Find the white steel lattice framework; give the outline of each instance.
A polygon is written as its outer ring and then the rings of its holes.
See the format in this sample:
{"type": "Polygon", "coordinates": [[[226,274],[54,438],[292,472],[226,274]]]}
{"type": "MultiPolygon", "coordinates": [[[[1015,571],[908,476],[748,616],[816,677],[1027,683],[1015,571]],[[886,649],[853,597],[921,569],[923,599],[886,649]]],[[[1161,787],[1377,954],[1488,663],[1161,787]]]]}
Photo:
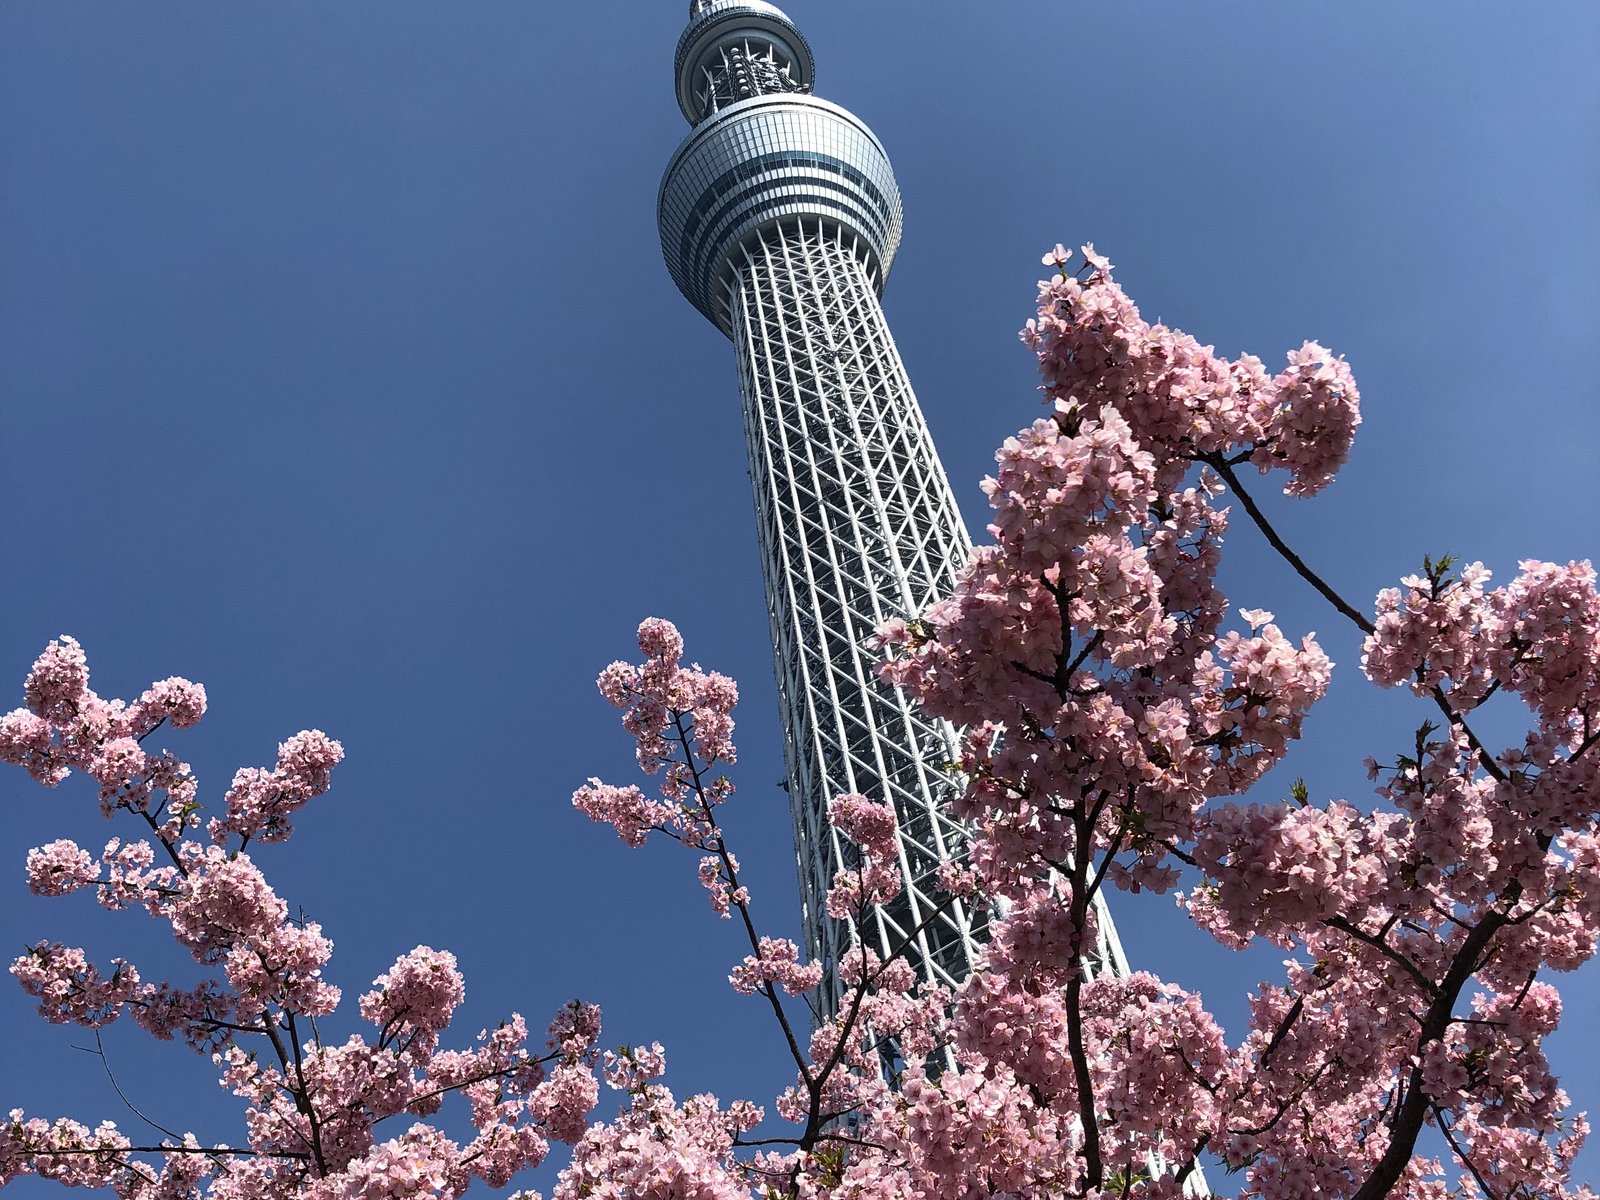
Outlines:
{"type": "Polygon", "coordinates": [[[921,975],[953,986],[969,972],[985,915],[939,893],[938,866],[962,855],[963,832],[944,812],[943,795],[951,785],[945,766],[955,758],[951,728],[917,713],[902,694],[876,680],[867,637],[886,619],[919,611],[949,591],[971,548],[867,271],[841,231],[801,219],[742,251],[733,322],[786,740],[804,916],[812,951],[826,963],[839,961],[849,934],[821,913],[826,889],[852,849],[826,823],[826,801],[844,791],[892,801],[899,820],[903,893],[874,916],[876,927],[862,932],[884,956],[911,938],[921,975]]]}
{"type": "MultiPolygon", "coordinates": [[[[940,864],[964,856],[965,832],[946,812],[957,731],[914,710],[902,694],[876,680],[868,639],[890,617],[914,615],[951,589],[972,548],[878,300],[902,230],[900,195],[883,146],[853,114],[810,95],[812,52],[786,15],[763,0],[695,0],[677,52],[678,100],[694,128],[669,164],[660,193],[659,222],[668,269],[686,297],[733,340],[736,350],[785,736],[786,762],[807,947],[826,967],[818,1015],[838,1009],[835,972],[852,933],[824,914],[824,898],[836,871],[851,864],[852,847],[828,825],[827,802],[844,791],[892,802],[898,815],[903,892],[860,933],[883,956],[911,943],[908,958],[923,980],[959,984],[973,966],[989,915],[941,892],[936,877],[940,864]]],[[[1109,915],[1101,909],[1097,972],[1128,970],[1109,915]]]]}

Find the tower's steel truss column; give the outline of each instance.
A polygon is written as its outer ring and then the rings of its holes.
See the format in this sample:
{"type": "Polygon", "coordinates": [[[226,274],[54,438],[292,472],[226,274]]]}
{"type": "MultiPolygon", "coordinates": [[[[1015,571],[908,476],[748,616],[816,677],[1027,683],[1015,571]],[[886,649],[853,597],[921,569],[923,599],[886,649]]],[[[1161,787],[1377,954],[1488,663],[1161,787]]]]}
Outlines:
{"type": "Polygon", "coordinates": [[[875,913],[862,937],[883,957],[910,941],[920,975],[953,986],[971,970],[983,916],[938,889],[938,867],[963,855],[964,832],[945,812],[951,782],[946,767],[956,756],[951,728],[917,713],[902,694],[876,680],[868,637],[890,617],[915,613],[949,591],[971,547],[866,269],[839,228],[799,218],[742,250],[732,314],[782,711],[805,927],[815,955],[834,965],[849,945],[849,933],[825,917],[822,901],[835,873],[851,864],[851,848],[827,824],[826,802],[839,793],[856,792],[893,803],[899,822],[903,894],[875,913]]]}

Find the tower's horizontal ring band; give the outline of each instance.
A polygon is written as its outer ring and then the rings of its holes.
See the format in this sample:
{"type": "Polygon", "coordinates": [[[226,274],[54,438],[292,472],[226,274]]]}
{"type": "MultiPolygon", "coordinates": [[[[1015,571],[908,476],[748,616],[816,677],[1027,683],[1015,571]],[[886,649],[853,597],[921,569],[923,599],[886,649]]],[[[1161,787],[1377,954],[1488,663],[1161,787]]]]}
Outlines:
{"type": "Polygon", "coordinates": [[[853,233],[858,252],[881,290],[900,239],[902,216],[900,195],[885,151],[871,131],[848,111],[815,97],[788,94],[759,97],[735,103],[696,128],[668,164],[659,195],[658,216],[663,252],[672,277],[688,300],[727,333],[730,321],[723,300],[734,274],[740,246],[789,219],[819,219],[853,233]]]}

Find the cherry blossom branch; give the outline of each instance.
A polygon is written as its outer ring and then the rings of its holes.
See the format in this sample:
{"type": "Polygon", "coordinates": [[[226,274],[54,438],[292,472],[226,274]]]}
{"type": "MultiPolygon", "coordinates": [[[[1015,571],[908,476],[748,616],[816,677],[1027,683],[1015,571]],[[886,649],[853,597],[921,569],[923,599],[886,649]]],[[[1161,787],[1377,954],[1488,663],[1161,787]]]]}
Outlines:
{"type": "Polygon", "coordinates": [[[444,1096],[482,1082],[511,1076],[531,1063],[547,1064],[561,1057],[558,1051],[546,1055],[528,1059],[508,1067],[484,1073],[447,1086],[441,1087],[410,1097],[404,1110],[373,1119],[373,1126],[394,1117],[413,1112],[417,1107],[435,1098],[444,1096]]]}
{"type": "Polygon", "coordinates": [[[1079,1116],[1083,1139],[1082,1155],[1085,1161],[1085,1191],[1091,1191],[1101,1186],[1104,1175],[1098,1127],[1099,1117],[1084,1036],[1082,1004],[1084,942],[1088,919],[1087,868],[1092,830],[1080,806],[1075,806],[1073,820],[1079,851],[1074,857],[1071,866],[1072,893],[1069,911],[1069,919],[1073,942],[1065,1000],[1068,1030],[1068,1045],[1077,1092],[1079,1116]]]}
{"type": "MultiPolygon", "coordinates": [[[[1090,899],[1100,891],[1115,857],[1122,850],[1122,843],[1131,822],[1134,807],[1131,802],[1122,807],[1118,828],[1107,849],[1093,878],[1088,885],[1090,899]]],[[[1094,828],[1098,823],[1099,814],[1103,811],[1107,798],[1102,795],[1090,817],[1090,829],[1094,828]]]]}
{"type": "Polygon", "coordinates": [[[936,918],[946,913],[958,897],[947,893],[945,899],[929,911],[927,915],[913,927],[899,944],[882,962],[877,970],[872,973],[869,982],[875,983],[885,972],[890,964],[908,953],[916,938],[929,927],[936,918]]]}
{"type": "Polygon", "coordinates": [[[1501,783],[1508,782],[1508,775],[1478,737],[1463,715],[1456,710],[1441,685],[1435,683],[1429,691],[1436,704],[1446,716],[1451,726],[1460,729],[1486,772],[1501,783]]]}
{"type": "MultiPolygon", "coordinates": [[[[199,1026],[216,1031],[224,1030],[249,1034],[264,1035],[268,1032],[264,1027],[243,1025],[211,1016],[186,1018],[186,1024],[199,1026]]],[[[150,1002],[132,996],[123,1002],[137,1008],[151,1008],[150,1002]]]]}
{"type": "MultiPolygon", "coordinates": [[[[793,1143],[808,1153],[825,1137],[826,1125],[839,1114],[824,1113],[822,1102],[827,1081],[842,1062],[856,1026],[871,980],[867,968],[865,940],[858,937],[863,957],[861,979],[852,991],[851,1001],[828,1061],[819,1066],[808,1062],[779,999],[775,982],[767,979],[757,990],[766,998],[780,1026],[807,1093],[807,1115],[805,1129],[793,1143]]],[[[681,762],[690,774],[690,786],[700,809],[700,814],[713,836],[705,847],[716,853],[726,877],[732,905],[737,909],[754,955],[760,961],[763,949],[746,900],[742,898],[735,861],[728,850],[705,785],[704,774],[694,747],[690,713],[670,709],[674,735],[683,756],[681,762]]],[[[932,912],[887,961],[904,952],[918,933],[943,907],[932,912]]]]}
{"type": "MultiPolygon", "coordinates": [[[[691,773],[693,791],[701,809],[702,816],[714,834],[713,844],[709,847],[717,854],[727,875],[732,902],[738,910],[750,947],[759,961],[762,956],[760,938],[749,911],[748,901],[741,898],[736,865],[726,846],[713,806],[707,796],[702,772],[693,749],[691,734],[686,722],[687,713],[675,710],[671,714],[677,739],[684,753],[684,764],[691,773]]],[[[758,989],[766,998],[782,1031],[790,1053],[803,1078],[808,1077],[808,1063],[778,996],[775,984],[769,979],[758,989]]]]}
{"type": "Polygon", "coordinates": [[[1469,1171],[1485,1196],[1492,1200],[1502,1200],[1487,1183],[1471,1156],[1459,1143],[1447,1118],[1449,1114],[1435,1102],[1431,1107],[1439,1127],[1456,1158],[1469,1171]]]}
{"type": "Polygon", "coordinates": [[[1301,1080],[1298,1087],[1280,1101],[1277,1111],[1263,1123],[1256,1127],[1230,1130],[1233,1135],[1258,1136],[1273,1128],[1288,1112],[1290,1108],[1301,1100],[1326,1072],[1331,1064],[1331,1060],[1324,1060],[1309,1077],[1301,1080]]]}
{"type": "Polygon", "coordinates": [[[1436,995],[1436,985],[1410,960],[1380,936],[1367,933],[1346,918],[1336,916],[1322,919],[1323,925],[1342,933],[1376,950],[1407,973],[1422,989],[1425,995],[1436,995]]]}
{"type": "MultiPolygon", "coordinates": [[[[1197,460],[1215,469],[1242,503],[1258,529],[1289,566],[1365,634],[1372,635],[1377,630],[1371,619],[1350,604],[1303,560],[1281,537],[1240,480],[1227,459],[1217,454],[1199,455],[1197,460]]],[[[1431,693],[1437,705],[1453,725],[1461,729],[1487,772],[1502,783],[1507,780],[1506,774],[1451,702],[1441,686],[1434,684],[1431,693]]]]}
{"type": "Polygon", "coordinates": [[[1175,1059],[1190,1076],[1202,1087],[1214,1096],[1219,1094],[1219,1087],[1217,1083],[1206,1078],[1190,1060],[1181,1047],[1169,1046],[1164,1049],[1165,1056],[1175,1059]]]}
{"type": "MultiPolygon", "coordinates": [[[[1600,741],[1600,728],[1588,735],[1569,756],[1568,762],[1576,761],[1584,755],[1600,741]]],[[[1588,719],[1586,715],[1585,720],[1586,726],[1588,719]]]]}
{"type": "MultiPolygon", "coordinates": [[[[1425,1088],[1421,1053],[1416,1056],[1405,1087],[1405,1095],[1391,1121],[1391,1142],[1367,1179],[1352,1200],[1381,1200],[1393,1189],[1410,1157],[1432,1101],[1425,1088]]],[[[1459,995],[1479,965],[1478,959],[1493,937],[1506,924],[1507,917],[1500,911],[1491,911],[1466,937],[1424,1017],[1416,1045],[1421,1050],[1445,1037],[1459,995]]],[[[1520,884],[1513,880],[1506,890],[1521,893],[1520,884]]]]}
{"type": "Polygon", "coordinates": [[[1375,627],[1369,618],[1351,605],[1312,569],[1280,536],[1250,494],[1244,487],[1229,461],[1220,454],[1201,454],[1196,459],[1216,470],[1241,501],[1257,527],[1277,552],[1301,577],[1321,594],[1340,612],[1367,634],[1375,633],[1375,627]]]}
{"type": "Polygon", "coordinates": [[[188,867],[182,860],[173,844],[167,839],[160,826],[151,814],[146,811],[133,809],[129,806],[123,805],[130,811],[135,812],[144,820],[156,837],[182,877],[187,878],[190,873],[188,867]]]}
{"type": "Polygon", "coordinates": [[[867,990],[867,950],[865,939],[860,937],[858,932],[857,943],[862,959],[861,979],[852,991],[850,1006],[828,1060],[806,1084],[809,1098],[807,1122],[799,1143],[800,1148],[809,1153],[816,1143],[825,1124],[833,1118],[833,1113],[823,1117],[821,1106],[823,1087],[842,1061],[848,1045],[848,1037],[854,1031],[867,990]]]}
{"type": "Polygon", "coordinates": [[[1520,1009],[1537,977],[1537,971],[1529,971],[1524,982],[1511,1006],[1512,1011],[1520,1009]]]}
{"type": "Polygon", "coordinates": [[[1176,1185],[1181,1190],[1189,1177],[1197,1168],[1200,1154],[1207,1148],[1213,1135],[1208,1134],[1201,1138],[1187,1158],[1183,1166],[1176,1172],[1174,1177],[1176,1185]]]}
{"type": "Polygon", "coordinates": [[[95,1032],[96,1047],[92,1050],[87,1047],[75,1047],[83,1052],[96,1055],[100,1060],[113,1090],[125,1106],[137,1117],[153,1128],[171,1138],[181,1140],[180,1135],[150,1118],[131,1102],[121,1087],[111,1067],[104,1049],[102,1036],[97,1028],[95,1032]]]}
{"type": "Polygon", "coordinates": [[[1170,840],[1157,839],[1157,844],[1161,845],[1164,850],[1187,865],[1198,868],[1200,864],[1195,857],[1170,840]]]}
{"type": "MultiPolygon", "coordinates": [[[[284,1045],[276,1023],[269,1011],[263,1010],[262,1017],[264,1031],[274,1049],[286,1081],[290,1066],[290,1053],[284,1045]]],[[[294,1101],[298,1112],[308,1117],[308,1122],[312,1121],[310,1100],[292,1085],[287,1090],[294,1101]]],[[[310,1148],[320,1170],[325,1170],[319,1148],[314,1141],[300,1134],[301,1138],[310,1148]]],[[[297,1045],[294,1052],[295,1061],[300,1058],[297,1045]]],[[[303,1074],[300,1074],[301,1082],[303,1088],[303,1074]]],[[[312,1123],[313,1132],[316,1126],[312,1123]]]]}
{"type": "Polygon", "coordinates": [[[1286,1038],[1303,1013],[1305,1004],[1305,995],[1297,995],[1293,1004],[1281,1020],[1259,1059],[1260,1065],[1265,1066],[1286,1038]]]}
{"type": "Polygon", "coordinates": [[[285,1014],[293,1057],[297,1087],[290,1089],[298,1108],[307,1119],[310,1128],[312,1148],[319,1172],[326,1175],[328,1169],[323,1151],[319,1115],[311,1099],[305,1077],[301,1047],[293,1012],[285,1009],[285,1014]]]}

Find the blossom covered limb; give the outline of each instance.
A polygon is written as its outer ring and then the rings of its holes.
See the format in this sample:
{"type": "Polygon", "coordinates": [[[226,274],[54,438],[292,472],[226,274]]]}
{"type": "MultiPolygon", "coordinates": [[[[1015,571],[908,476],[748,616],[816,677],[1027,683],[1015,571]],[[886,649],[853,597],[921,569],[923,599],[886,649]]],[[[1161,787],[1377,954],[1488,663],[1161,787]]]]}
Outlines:
{"type": "MultiPolygon", "coordinates": [[[[1146,323],[1087,249],[1088,269],[1042,283],[1040,315],[1023,336],[1037,351],[1053,415],[1003,446],[990,490],[996,547],[980,550],[952,597],[915,619],[885,625],[886,675],[936,714],[973,727],[963,754],[970,784],[958,810],[979,825],[974,857],[989,887],[1027,913],[1044,865],[1066,877],[1061,960],[1075,963],[1075,891],[1151,878],[1167,854],[1206,873],[1189,902],[1196,919],[1232,946],[1262,937],[1308,954],[1283,992],[1262,992],[1251,1034],[1232,1067],[1195,1074],[1201,1091],[1232,1098],[1188,1146],[1213,1142],[1248,1173],[1250,1194],[1279,1194],[1314,1179],[1317,1194],[1373,1195],[1404,1180],[1422,1189],[1437,1167],[1414,1156],[1416,1095],[1442,1099],[1458,1077],[1473,1088],[1448,1102],[1461,1129],[1482,1127],[1474,1113],[1490,1104],[1541,1144],[1554,1092],[1515,1082],[1541,1074],[1487,1074],[1456,1035],[1462,1003],[1514,997],[1541,964],[1569,967],[1593,954],[1595,912],[1587,901],[1592,830],[1596,603],[1588,564],[1526,564],[1514,587],[1464,603],[1411,589],[1371,621],[1347,603],[1277,536],[1237,477],[1238,463],[1289,472],[1288,493],[1307,496],[1329,484],[1358,422],[1356,389],[1342,360],[1308,342],[1274,378],[1248,357],[1229,363],[1181,333],[1146,323]],[[1345,804],[1228,805],[1283,754],[1326,684],[1330,665],[1309,639],[1294,647],[1262,613],[1240,610],[1252,633],[1219,635],[1225,605],[1212,580],[1225,516],[1211,504],[1214,484],[1184,485],[1189,471],[1209,467],[1232,486],[1281,554],[1371,636],[1365,658],[1380,683],[1412,678],[1450,722],[1438,744],[1424,733],[1383,791],[1402,811],[1368,816],[1345,804]],[[1493,755],[1463,716],[1498,690],[1524,695],[1539,721],[1525,749],[1493,755]],[[1313,1104],[1360,1138],[1295,1129],[1293,1117],[1313,1104]]],[[[1014,1003],[1005,992],[1019,965],[998,960],[983,987],[984,1011],[1014,1003]]],[[[1537,1052],[1538,1035],[1496,1047],[1491,1062],[1522,1063],[1537,1052]]],[[[1051,1085],[1082,1108],[1081,1071],[1068,1070],[1072,1086],[1051,1085]]],[[[1558,1153],[1540,1184],[1560,1191],[1558,1153]]],[[[1099,1132],[1117,1137],[1097,1102],[1099,1132]]]]}
{"type": "Polygon", "coordinates": [[[182,952],[219,973],[189,988],[147,979],[122,958],[102,972],[81,949],[43,941],[13,962],[12,973],[51,1019],[97,1027],[128,1013],[155,1038],[182,1038],[220,1067],[225,1086],[248,1104],[244,1144],[206,1147],[174,1133],[157,1146],[135,1146],[107,1123],[95,1131],[68,1120],[48,1122],[15,1111],[0,1129],[0,1183],[28,1173],[82,1186],[114,1186],[126,1200],[166,1200],[205,1193],[215,1200],[335,1200],[367,1195],[455,1197],[476,1177],[497,1186],[545,1157],[549,1138],[577,1141],[592,1103],[598,1010],[577,1004],[552,1025],[548,1055],[526,1050],[527,1028],[515,1014],[473,1051],[441,1051],[438,1040],[463,992],[453,958],[422,946],[397,962],[362,1000],[362,1013],[380,1027],[377,1039],[326,1043],[315,1019],[332,1017],[341,993],[321,977],[333,947],[317,925],[294,917],[244,849],[252,837],[266,844],[289,836],[289,814],[326,791],[343,749],[320,732],[308,731],[283,742],[273,771],[240,773],[228,798],[229,819],[211,824],[211,845],[189,836],[201,824],[194,777],[174,756],[142,748],[158,728],[188,728],[204,711],[204,690],[183,680],[162,681],[133,703],[103,700],[88,689],[88,662],[76,641],[61,637],[40,656],[24,689],[28,706],[0,719],[0,755],[52,787],[77,769],[97,780],[103,814],[139,817],[150,840],[111,839],[99,857],[61,839],[29,852],[27,870],[31,890],[47,897],[89,890],[108,911],[142,910],[168,924],[182,952]],[[373,1132],[391,1117],[431,1115],[445,1096],[465,1096],[477,1136],[463,1146],[422,1123],[384,1143],[373,1132]],[[260,1059],[246,1048],[254,1037],[269,1049],[260,1059]],[[137,1156],[160,1154],[160,1166],[137,1156]]]}
{"type": "MultiPolygon", "coordinates": [[[[778,994],[775,978],[764,978],[760,965],[768,961],[771,948],[759,934],[750,910],[748,890],[739,882],[737,859],[727,847],[715,811],[733,793],[733,784],[725,776],[709,777],[715,765],[736,761],[732,713],[738,690],[726,676],[682,664],[683,638],[673,624],[655,617],[640,624],[637,641],[646,661],[638,666],[618,661],[603,670],[596,684],[604,697],[623,712],[623,725],[635,738],[638,761],[646,774],[661,775],[660,801],[647,801],[637,788],[615,789],[594,780],[574,794],[574,805],[596,820],[611,823],[630,846],[642,846],[649,831],[656,828],[688,847],[702,852],[700,875],[718,915],[728,917],[736,910],[752,953],[736,978],[766,999],[783,1034],[787,1048],[803,1077],[810,1066],[778,994]]],[[[809,973],[814,965],[795,969],[809,973]]]]}
{"type": "Polygon", "coordinates": [[[1230,461],[1218,454],[1204,456],[1201,460],[1217,472],[1244,506],[1247,513],[1273,548],[1298,574],[1364,633],[1369,634],[1373,632],[1372,620],[1347,601],[1303,560],[1283,539],[1261,509],[1250,492],[1243,484],[1230,461]]]}
{"type": "MultiPolygon", "coordinates": [[[[675,627],[653,618],[638,629],[643,664],[613,663],[598,680],[601,693],[624,713],[624,726],[635,736],[640,767],[660,777],[659,800],[648,800],[635,788],[619,789],[594,781],[574,795],[574,804],[595,819],[612,824],[627,843],[640,846],[654,829],[701,853],[700,875],[720,916],[737,914],[751,952],[730,974],[730,981],[739,992],[762,995],[775,1016],[797,1071],[795,1100],[784,1112],[802,1127],[791,1141],[804,1155],[833,1140],[832,1123],[858,1102],[853,1084],[840,1086],[842,1076],[863,1070],[860,1029],[871,1006],[866,998],[889,964],[858,972],[842,1012],[821,1043],[814,1038],[808,1055],[784,1008],[779,993],[802,994],[821,979],[821,964],[801,963],[794,943],[760,936],[736,859],[724,838],[716,811],[734,790],[727,778],[711,775],[716,764],[733,761],[731,704],[737,693],[723,677],[682,664],[683,642],[675,627]]],[[[900,886],[893,851],[896,834],[892,809],[857,796],[843,796],[830,806],[836,825],[863,849],[857,870],[840,875],[828,903],[841,919],[852,919],[866,907],[891,899],[900,886]]]]}
{"type": "MultiPolygon", "coordinates": [[[[1293,570],[1366,635],[1375,636],[1377,631],[1372,619],[1351,604],[1314,570],[1285,542],[1232,468],[1232,462],[1212,454],[1201,460],[1218,472],[1241,502],[1257,527],[1273,548],[1293,570]]],[[[1435,683],[1429,693],[1448,720],[1468,737],[1486,769],[1492,773],[1501,771],[1498,762],[1468,725],[1454,698],[1435,683]]],[[[1476,703],[1487,698],[1487,692],[1476,703]]],[[[1499,690],[1496,683],[1490,690],[1499,690]]],[[[1448,559],[1440,569],[1448,566],[1448,559]]]]}

